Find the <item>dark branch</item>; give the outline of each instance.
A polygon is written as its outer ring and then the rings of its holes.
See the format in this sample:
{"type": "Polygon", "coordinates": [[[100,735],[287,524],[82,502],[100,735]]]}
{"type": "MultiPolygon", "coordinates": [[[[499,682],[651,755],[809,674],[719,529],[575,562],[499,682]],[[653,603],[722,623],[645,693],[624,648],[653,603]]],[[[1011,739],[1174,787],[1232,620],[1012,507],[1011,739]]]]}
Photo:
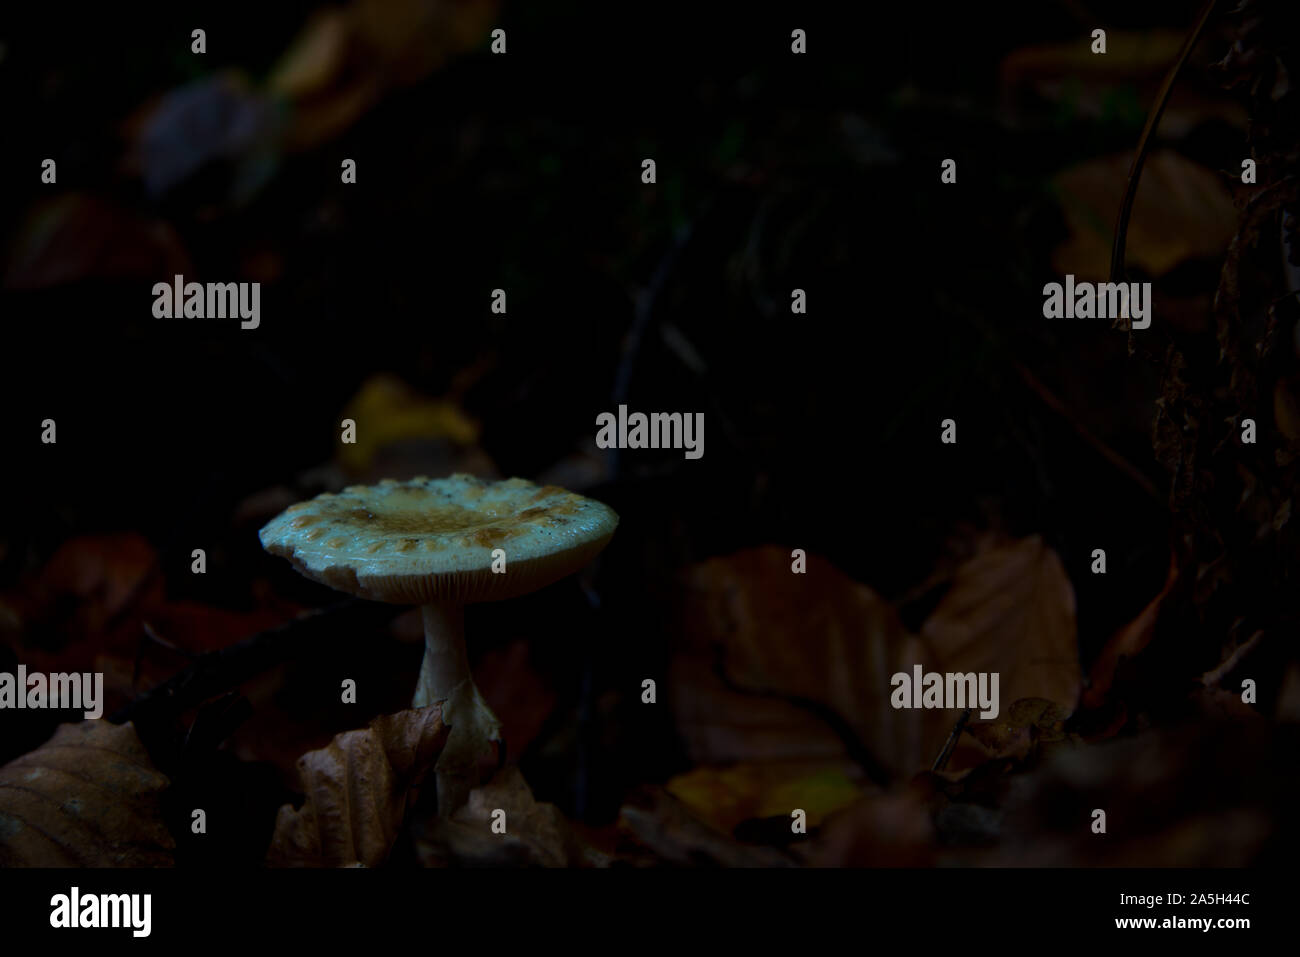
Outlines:
{"type": "Polygon", "coordinates": [[[110,717],[115,724],[133,720],[137,724],[173,718],[193,706],[231,690],[251,678],[309,651],[318,652],[354,636],[358,632],[384,625],[402,610],[402,606],[350,600],[305,615],[277,628],[255,634],[235,644],[198,657],[192,665],[145,693],[110,717]]]}

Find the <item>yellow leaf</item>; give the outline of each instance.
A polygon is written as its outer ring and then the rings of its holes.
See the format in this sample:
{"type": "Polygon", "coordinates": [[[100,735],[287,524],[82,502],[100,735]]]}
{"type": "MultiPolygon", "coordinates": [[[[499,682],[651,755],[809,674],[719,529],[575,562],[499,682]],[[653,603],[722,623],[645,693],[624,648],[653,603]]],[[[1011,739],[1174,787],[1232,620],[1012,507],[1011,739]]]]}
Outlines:
{"type": "Polygon", "coordinates": [[[340,455],[345,468],[360,473],[369,467],[376,453],[393,443],[410,440],[444,438],[461,445],[471,445],[477,442],[479,431],[477,423],[465,416],[456,404],[446,400],[427,398],[395,377],[382,373],[367,380],[345,409],[342,417],[356,421],[356,443],[341,445],[340,455]]]}
{"type": "Polygon", "coordinates": [[[816,765],[801,762],[742,763],[728,767],[702,767],[669,780],[665,789],[684,804],[696,818],[729,835],[741,821],[755,818],[788,817],[795,808],[805,810],[809,826],[817,826],[826,816],[857,801],[862,795],[860,788],[848,778],[838,766],[816,765]]]}

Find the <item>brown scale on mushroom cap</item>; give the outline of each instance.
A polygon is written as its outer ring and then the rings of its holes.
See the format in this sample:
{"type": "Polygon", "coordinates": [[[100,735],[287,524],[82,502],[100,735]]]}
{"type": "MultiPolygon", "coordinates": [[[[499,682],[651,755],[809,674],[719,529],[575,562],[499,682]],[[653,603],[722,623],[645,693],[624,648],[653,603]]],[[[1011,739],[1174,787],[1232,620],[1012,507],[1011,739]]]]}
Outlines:
{"type": "Polygon", "coordinates": [[[607,544],[618,523],[617,515],[603,504],[554,486],[540,487],[521,478],[489,483],[464,474],[441,479],[385,480],[375,486],[353,486],[290,507],[260,530],[260,538],[267,551],[289,559],[304,576],[360,597],[401,604],[464,603],[504,599],[534,591],[583,567],[607,544]],[[506,574],[494,574],[492,551],[498,547],[506,552],[506,574]]]}

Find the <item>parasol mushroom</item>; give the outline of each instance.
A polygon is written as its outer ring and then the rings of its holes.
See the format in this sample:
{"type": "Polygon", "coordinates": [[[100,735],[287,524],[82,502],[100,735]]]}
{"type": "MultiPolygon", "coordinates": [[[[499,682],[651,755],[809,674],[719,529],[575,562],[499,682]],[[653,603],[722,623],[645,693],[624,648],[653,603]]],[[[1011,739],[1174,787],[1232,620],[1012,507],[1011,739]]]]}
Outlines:
{"type": "Polygon", "coordinates": [[[440,704],[451,733],[436,765],[440,815],[448,816],[466,800],[477,762],[500,737],[500,722],[477,691],[470,673],[464,637],[464,604],[519,596],[539,589],[578,570],[595,556],[611,538],[619,518],[603,504],[551,485],[541,487],[521,479],[491,482],[460,474],[440,479],[384,480],[375,486],[353,486],[294,505],[269,522],[258,534],[265,550],[290,560],[302,575],[343,592],[380,602],[422,605],[426,648],[412,706],[440,704]]]}

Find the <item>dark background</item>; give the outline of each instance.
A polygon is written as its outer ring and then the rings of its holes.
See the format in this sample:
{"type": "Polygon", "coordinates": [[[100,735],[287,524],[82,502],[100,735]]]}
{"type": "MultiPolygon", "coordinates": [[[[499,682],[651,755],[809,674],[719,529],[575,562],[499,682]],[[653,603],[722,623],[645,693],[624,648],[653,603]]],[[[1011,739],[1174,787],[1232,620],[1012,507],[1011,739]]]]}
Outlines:
{"type": "MultiPolygon", "coordinates": [[[[959,528],[1041,536],[1062,559],[1077,595],[1079,652],[1085,671],[1105,642],[1161,589],[1182,521],[1151,437],[1169,346],[1206,371],[1203,395],[1242,415],[1213,385],[1216,342],[1209,320],[1223,254],[1188,258],[1156,281],[1154,325],[1134,340],[1101,321],[1044,321],[1041,285],[1058,278],[1050,256],[1071,232],[1051,178],[1063,167],[1134,148],[1163,70],[1125,62],[1118,34],[1191,29],[1193,3],[917,4],[630,6],[504,3],[486,22],[507,29],[509,54],[489,56],[486,36],[401,82],[398,66],[355,119],[292,148],[304,114],[260,99],[266,78],[316,7],[307,3],[185,5],[185,10],[90,13],[54,5],[9,23],[0,68],[0,174],[8,267],[0,310],[1,586],[11,597],[6,637],[13,659],[94,660],[96,638],[76,624],[81,596],[54,595],[42,571],[64,543],[87,536],[118,543],[130,533],[153,549],[149,588],[222,617],[200,644],[175,631],[167,640],[194,655],[338,598],[261,551],[255,530],[284,505],[341,483],[472,469],[501,476],[555,477],[620,513],[619,534],[592,572],[524,600],[470,609],[470,645],[477,664],[523,639],[548,704],[519,761],[536,795],[595,827],[610,823],[630,788],[691,767],[666,711],[647,717],[630,688],[667,669],[677,576],[693,562],[768,543],[808,549],[893,602],[915,628],[941,596],[919,589],[959,528]],[[413,440],[362,471],[339,465],[338,422],[367,379],[383,372],[425,397],[447,397],[480,426],[476,443],[413,440]],[[632,410],[705,412],[705,457],[691,462],[674,450],[593,454],[594,419],[622,401],[632,410]],[[262,282],[261,328],[244,332],[235,320],[154,320],[151,286],[178,271],[189,280],[262,282]],[[1067,91],[1054,101],[1007,78],[1006,58],[1030,44],[1087,43],[1095,25],[1112,33],[1113,81],[1063,63],[1067,91]],[[248,85],[170,123],[158,119],[168,96],[233,69],[248,85]],[[268,127],[227,151],[212,145],[240,109],[268,127]],[[207,149],[211,158],[163,187],[149,185],[207,149]],[[808,30],[809,55],[789,54],[791,28],[808,30]],[[1111,557],[1104,579],[1087,571],[1100,542],[1111,557]],[[58,160],[58,186],[39,184],[42,158],[58,160]],[[939,422],[958,419],[958,445],[939,444],[939,422]],[[39,444],[40,420],[58,420],[58,445],[39,444]],[[189,574],[193,547],[207,548],[207,576],[189,574]],[[808,315],[789,314],[792,288],[807,290],[808,315]],[[958,160],[957,185],[939,184],[943,158],[958,160]],[[338,182],[342,158],[357,160],[357,185],[338,182]],[[207,30],[207,55],[188,52],[193,27],[207,30]],[[508,315],[488,309],[494,287],[508,290],[508,315]],[[642,158],[656,159],[658,184],[640,184],[642,158]],[[152,121],[163,134],[145,151],[140,131],[152,121]]],[[[267,700],[313,730],[285,739],[281,774],[300,748],[403,706],[420,650],[378,628],[315,659],[291,663],[267,700]],[[382,689],[351,712],[316,697],[343,673],[382,689]]],[[[1160,143],[1208,170],[1233,172],[1249,152],[1249,96],[1224,93],[1209,65],[1228,52],[1233,25],[1216,17],[1179,88],[1209,103],[1160,143]]],[[[1187,598],[1144,691],[1155,719],[1180,710],[1185,681],[1220,661],[1228,625],[1247,614],[1283,628],[1293,613],[1243,591],[1206,615],[1187,598]]],[[[1,714],[0,760],[38,745],[53,726],[45,716],[1,714]]],[[[262,781],[241,787],[249,831],[263,836],[286,791],[262,781]]],[[[131,665],[159,679],[186,666],[185,655],[149,647],[131,665]]],[[[1272,646],[1261,694],[1271,708],[1290,650],[1272,646]]],[[[1293,555],[1268,554],[1257,585],[1271,595],[1293,555]]],[[[1275,228],[1261,271],[1280,263],[1275,228]]],[[[1253,413],[1273,435],[1266,393],[1253,413]]]]}

